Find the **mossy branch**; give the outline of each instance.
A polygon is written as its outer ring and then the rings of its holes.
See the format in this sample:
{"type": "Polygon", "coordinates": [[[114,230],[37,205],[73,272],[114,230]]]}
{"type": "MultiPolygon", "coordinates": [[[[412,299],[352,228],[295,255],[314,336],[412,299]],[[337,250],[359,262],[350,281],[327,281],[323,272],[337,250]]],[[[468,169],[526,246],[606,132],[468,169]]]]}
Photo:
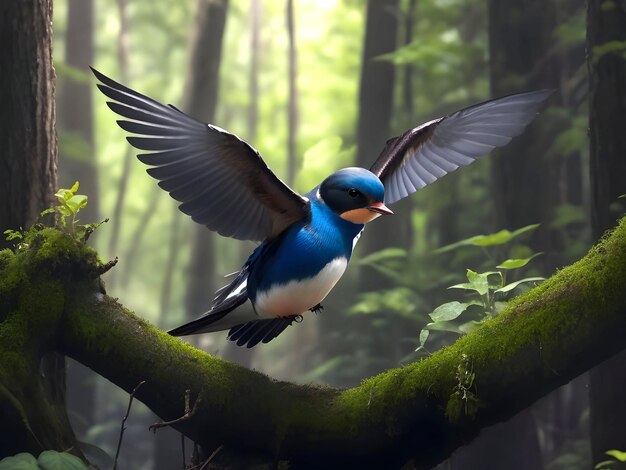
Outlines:
{"type": "Polygon", "coordinates": [[[130,392],[142,380],[147,380],[136,396],[166,421],[180,417],[186,389],[202,399],[192,419],[182,421],[174,427],[203,445],[208,452],[224,444],[217,461],[228,451],[254,456],[266,461],[289,460],[294,467],[392,467],[411,459],[415,468],[428,468],[446,458],[454,449],[472,439],[484,426],[509,418],[551,390],[559,386],[626,347],[626,219],[581,260],[557,273],[544,283],[512,302],[505,312],[443,350],[414,363],[365,380],[360,386],[346,390],[297,385],[278,381],[204,353],[146,323],[99,290],[99,283],[82,274],[94,272],[95,254],[54,231],[42,231],[40,246],[16,255],[0,251],[0,383],[28,410],[27,398],[19,393],[19,380],[27,382],[28,377],[11,378],[12,366],[5,353],[18,354],[23,350],[58,349],[130,392]]]}

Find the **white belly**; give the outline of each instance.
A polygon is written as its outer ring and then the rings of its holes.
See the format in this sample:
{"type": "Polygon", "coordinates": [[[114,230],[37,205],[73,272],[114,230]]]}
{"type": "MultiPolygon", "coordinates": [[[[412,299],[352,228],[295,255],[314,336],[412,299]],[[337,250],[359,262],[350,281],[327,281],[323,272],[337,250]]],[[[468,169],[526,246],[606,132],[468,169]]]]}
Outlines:
{"type": "Polygon", "coordinates": [[[320,303],[329,293],[343,274],[347,265],[347,259],[342,257],[333,259],[314,277],[290,282],[274,286],[270,290],[257,292],[255,303],[255,309],[260,316],[270,317],[295,315],[303,313],[320,303]]]}

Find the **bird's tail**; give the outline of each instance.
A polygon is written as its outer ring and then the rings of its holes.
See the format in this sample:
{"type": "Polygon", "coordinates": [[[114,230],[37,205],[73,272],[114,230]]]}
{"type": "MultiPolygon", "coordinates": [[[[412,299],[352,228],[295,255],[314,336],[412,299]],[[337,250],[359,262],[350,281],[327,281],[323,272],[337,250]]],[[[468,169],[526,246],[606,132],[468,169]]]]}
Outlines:
{"type": "Polygon", "coordinates": [[[180,336],[225,330],[240,324],[259,319],[248,298],[247,289],[248,265],[245,265],[234,280],[226,286],[218,290],[212,303],[210,310],[197,319],[182,325],[169,331],[169,335],[180,336]]]}

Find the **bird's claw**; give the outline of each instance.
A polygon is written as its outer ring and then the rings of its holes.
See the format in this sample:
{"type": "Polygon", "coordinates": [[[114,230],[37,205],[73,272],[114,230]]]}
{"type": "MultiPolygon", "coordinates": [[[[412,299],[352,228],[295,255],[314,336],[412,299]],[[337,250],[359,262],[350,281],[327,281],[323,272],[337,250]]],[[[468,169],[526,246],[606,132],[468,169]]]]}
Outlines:
{"type": "Polygon", "coordinates": [[[324,307],[320,304],[322,303],[318,303],[318,304],[308,310],[310,311],[316,314],[317,314],[323,311],[324,309],[324,307]]]}

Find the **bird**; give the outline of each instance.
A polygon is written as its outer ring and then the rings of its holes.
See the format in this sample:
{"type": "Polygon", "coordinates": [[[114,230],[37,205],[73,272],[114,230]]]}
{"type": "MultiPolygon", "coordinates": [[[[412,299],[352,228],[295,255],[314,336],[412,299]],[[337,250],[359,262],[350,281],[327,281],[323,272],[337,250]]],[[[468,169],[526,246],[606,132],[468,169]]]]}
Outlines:
{"type": "Polygon", "coordinates": [[[228,339],[249,348],[261,343],[268,343],[308,312],[321,312],[323,301],[345,272],[355,246],[366,224],[378,218],[393,215],[389,206],[462,166],[468,165],[495,148],[506,145],[534,119],[553,90],[523,92],[483,102],[429,121],[388,140],[371,168],[348,167],[334,172],[304,196],[293,190],[270,170],[256,149],[237,136],[215,125],[198,121],[171,105],[165,105],[117,82],[93,68],[99,90],[108,98],[107,105],[115,113],[124,118],[115,122],[132,136],[126,137],[130,145],[143,152],[136,157],[149,167],[146,172],[180,204],[179,209],[198,223],[223,236],[259,243],[231,282],[217,291],[206,312],[197,318],[168,332],[178,336],[228,330],[228,339]]]}

